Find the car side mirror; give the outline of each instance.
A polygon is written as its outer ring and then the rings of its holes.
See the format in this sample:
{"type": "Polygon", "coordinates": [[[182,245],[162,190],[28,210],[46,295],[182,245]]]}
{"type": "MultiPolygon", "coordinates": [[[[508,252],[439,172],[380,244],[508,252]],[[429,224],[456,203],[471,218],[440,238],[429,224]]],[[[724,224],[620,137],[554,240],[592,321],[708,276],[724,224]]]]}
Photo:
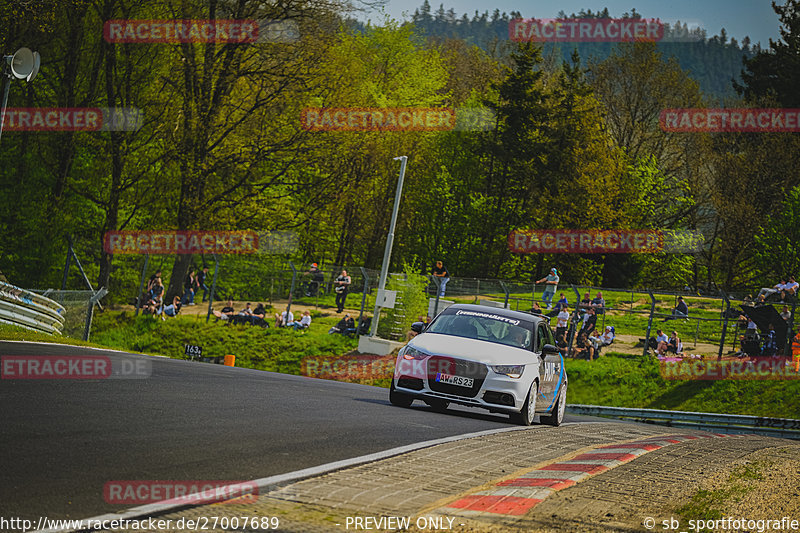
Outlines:
{"type": "Polygon", "coordinates": [[[425,328],[426,324],[423,322],[413,322],[411,326],[411,330],[417,333],[422,333],[422,332],[425,328]]]}
{"type": "Polygon", "coordinates": [[[550,344],[544,344],[542,351],[543,355],[556,355],[560,353],[558,347],[554,345],[550,344]]]}

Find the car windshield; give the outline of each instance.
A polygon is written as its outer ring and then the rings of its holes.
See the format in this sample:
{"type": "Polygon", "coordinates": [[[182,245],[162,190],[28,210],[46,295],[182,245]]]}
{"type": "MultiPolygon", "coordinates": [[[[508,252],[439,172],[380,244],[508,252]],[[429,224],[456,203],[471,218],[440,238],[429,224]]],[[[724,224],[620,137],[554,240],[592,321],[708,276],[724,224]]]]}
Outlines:
{"type": "Polygon", "coordinates": [[[434,320],[425,332],[450,335],[491,342],[530,350],[532,343],[533,322],[486,312],[458,309],[460,310],[446,310],[434,320]]]}

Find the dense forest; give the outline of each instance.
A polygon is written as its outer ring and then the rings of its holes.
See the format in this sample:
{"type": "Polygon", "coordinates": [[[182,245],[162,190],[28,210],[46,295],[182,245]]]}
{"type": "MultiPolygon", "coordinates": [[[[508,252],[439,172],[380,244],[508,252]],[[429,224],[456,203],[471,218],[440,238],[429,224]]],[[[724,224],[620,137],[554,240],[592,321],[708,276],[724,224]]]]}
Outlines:
{"type": "MultiPolygon", "coordinates": [[[[426,270],[436,258],[444,261],[453,275],[529,280],[558,262],[566,282],[623,286],[736,288],[773,285],[781,275],[800,273],[800,144],[797,133],[687,133],[661,130],[658,115],[672,108],[731,107],[800,107],[800,4],[795,0],[774,8],[784,35],[763,50],[719,36],[689,44],[681,55],[653,43],[620,43],[599,54],[579,47],[554,54],[545,46],[509,42],[503,14],[476,15],[478,20],[418,10],[413,22],[354,25],[348,5],[337,0],[288,0],[274,5],[255,0],[35,0],[0,5],[0,43],[5,54],[25,46],[42,53],[41,73],[33,82],[11,81],[10,108],[135,108],[142,111],[142,128],[129,131],[5,131],[0,139],[0,270],[12,283],[29,288],[59,287],[69,236],[93,283],[112,288],[111,298],[131,296],[121,278],[135,279],[139,262],[103,251],[103,235],[110,230],[173,229],[292,231],[298,236],[297,250],[268,260],[380,268],[399,168],[395,156],[409,156],[391,268],[411,264],[426,270]],[[706,237],[701,251],[692,254],[518,255],[508,250],[507,235],[518,228],[663,229],[700,232],[706,237]],[[228,19],[292,22],[298,37],[250,42],[109,43],[102,31],[107,20],[228,19]],[[307,108],[394,108],[489,109],[494,120],[485,128],[442,131],[315,131],[302,127],[301,117],[307,108]]],[[[167,276],[173,293],[195,257],[179,255],[167,276]]]]}
{"type": "MultiPolygon", "coordinates": [[[[657,44],[657,50],[666,58],[675,57],[680,67],[699,83],[701,89],[706,96],[720,99],[736,95],[730,80],[739,80],[743,57],[748,59],[762,51],[759,43],[752,45],[749,37],[745,36],[740,44],[735,38],[728,39],[726,30],[721,28],[718,34],[709,37],[705,28],[688,27],[687,23],[678,21],[673,27],[666,23],[664,36],[657,44]]],[[[490,15],[488,11],[476,12],[470,17],[465,13],[459,16],[453,8],[446,9],[443,3],[433,12],[429,0],[425,0],[414,13],[411,21],[418,32],[427,37],[439,39],[459,39],[471,44],[475,44],[489,52],[508,47],[513,44],[509,39],[509,23],[513,20],[530,16],[520,12],[502,13],[496,8],[490,15]]],[[[562,43],[558,46],[548,42],[543,45],[543,56],[556,58],[560,61],[568,61],[575,49],[583,59],[605,60],[612,52],[614,47],[613,43],[593,43],[582,42],[571,44],[562,43]]],[[[635,8],[621,15],[610,13],[607,8],[593,13],[591,9],[569,14],[560,11],[558,19],[648,19],[648,15],[638,13],[635,8]]]]}

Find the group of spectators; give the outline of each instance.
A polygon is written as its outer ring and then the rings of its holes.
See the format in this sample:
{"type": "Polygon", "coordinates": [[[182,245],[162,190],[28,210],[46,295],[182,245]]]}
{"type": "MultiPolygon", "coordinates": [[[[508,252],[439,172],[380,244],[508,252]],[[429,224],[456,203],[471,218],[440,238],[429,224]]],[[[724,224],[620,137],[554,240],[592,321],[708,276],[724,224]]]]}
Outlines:
{"type": "Polygon", "coordinates": [[[608,325],[601,332],[597,330],[597,316],[605,313],[606,303],[601,292],[597,292],[596,297],[592,298],[589,292],[585,293],[583,298],[575,307],[574,311],[570,312],[568,299],[562,291],[554,307],[552,301],[559,280],[557,270],[552,268],[549,275],[536,282],[546,284],[542,299],[547,305],[547,309],[543,310],[535,301],[531,312],[556,319],[555,337],[557,345],[564,355],[568,355],[568,339],[571,331],[577,330],[575,345],[571,356],[593,360],[604,346],[608,346],[614,341],[615,335],[614,326],[608,325]]]}
{"type": "Polygon", "coordinates": [[[768,300],[776,300],[780,303],[785,303],[796,297],[800,285],[792,275],[782,279],[771,288],[762,288],[759,292],[755,301],[756,305],[762,305],[768,302],[768,300]]]}
{"type": "Polygon", "coordinates": [[[167,317],[175,317],[179,313],[182,303],[179,297],[175,296],[169,305],[164,305],[164,295],[165,289],[162,278],[162,271],[159,269],[150,277],[144,292],[140,297],[142,313],[150,315],[154,317],[160,317],[162,321],[167,317]]]}

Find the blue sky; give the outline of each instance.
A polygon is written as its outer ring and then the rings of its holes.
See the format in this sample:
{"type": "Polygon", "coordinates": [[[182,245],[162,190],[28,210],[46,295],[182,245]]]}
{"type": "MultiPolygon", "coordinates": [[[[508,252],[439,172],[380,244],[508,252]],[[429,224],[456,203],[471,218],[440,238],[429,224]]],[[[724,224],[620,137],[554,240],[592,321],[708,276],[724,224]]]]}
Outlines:
{"type": "MultiPolygon", "coordinates": [[[[607,7],[614,18],[634,8],[646,18],[659,18],[665,22],[681,21],[689,23],[696,22],[706,29],[709,36],[717,34],[724,26],[729,36],[741,41],[744,36],[749,35],[753,43],[760,41],[763,48],[768,46],[768,38],[779,39],[779,21],[768,0],[601,0],[597,1],[587,0],[495,0],[489,2],[483,0],[429,0],[434,12],[441,2],[446,10],[452,7],[459,17],[465,12],[472,18],[475,11],[492,13],[495,8],[508,13],[513,10],[521,12],[524,17],[553,18],[562,10],[569,14],[584,9],[597,11],[607,7]]],[[[396,19],[408,19],[424,0],[387,0],[384,9],[387,14],[396,19]]],[[[374,11],[369,14],[358,17],[365,20],[369,18],[378,23],[381,19],[380,12],[374,11]]]]}

